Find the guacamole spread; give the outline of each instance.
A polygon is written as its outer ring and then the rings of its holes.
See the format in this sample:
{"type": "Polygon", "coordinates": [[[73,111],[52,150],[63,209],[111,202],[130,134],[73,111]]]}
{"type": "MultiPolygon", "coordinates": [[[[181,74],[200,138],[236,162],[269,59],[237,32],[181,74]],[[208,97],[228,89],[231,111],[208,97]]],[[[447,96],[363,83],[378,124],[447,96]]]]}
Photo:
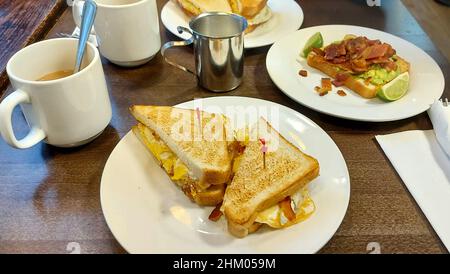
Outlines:
{"type": "Polygon", "coordinates": [[[387,69],[383,68],[380,66],[374,66],[372,69],[366,72],[359,75],[357,76],[364,79],[370,79],[370,83],[374,85],[383,85],[391,81],[397,77],[400,73],[399,69],[396,70],[398,71],[388,71],[387,69]]]}

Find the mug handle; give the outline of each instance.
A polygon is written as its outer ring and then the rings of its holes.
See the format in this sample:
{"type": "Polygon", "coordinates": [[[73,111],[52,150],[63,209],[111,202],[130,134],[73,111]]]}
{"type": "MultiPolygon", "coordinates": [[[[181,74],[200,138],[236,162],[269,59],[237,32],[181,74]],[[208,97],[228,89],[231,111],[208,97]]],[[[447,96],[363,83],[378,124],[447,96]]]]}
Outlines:
{"type": "Polygon", "coordinates": [[[187,28],[178,25],[177,30],[181,35],[183,32],[187,32],[191,34],[191,38],[187,40],[181,41],[174,41],[168,42],[163,45],[161,49],[161,54],[166,62],[169,64],[182,70],[190,73],[196,75],[196,73],[189,69],[174,62],[169,60],[165,55],[167,49],[174,47],[185,46],[192,44],[194,41],[194,37],[191,31],[187,28]]]}
{"type": "Polygon", "coordinates": [[[75,23],[78,28],[81,28],[82,12],[84,4],[84,0],[74,0],[72,4],[72,10],[73,18],[75,23]]]}
{"type": "Polygon", "coordinates": [[[16,91],[7,96],[0,104],[0,132],[4,140],[10,145],[16,148],[24,149],[29,148],[35,145],[41,141],[46,138],[45,132],[40,128],[33,126],[28,134],[22,140],[17,140],[13,130],[12,123],[12,113],[15,107],[20,104],[25,103],[31,104],[31,100],[28,94],[21,90],[16,90],[16,91]]]}

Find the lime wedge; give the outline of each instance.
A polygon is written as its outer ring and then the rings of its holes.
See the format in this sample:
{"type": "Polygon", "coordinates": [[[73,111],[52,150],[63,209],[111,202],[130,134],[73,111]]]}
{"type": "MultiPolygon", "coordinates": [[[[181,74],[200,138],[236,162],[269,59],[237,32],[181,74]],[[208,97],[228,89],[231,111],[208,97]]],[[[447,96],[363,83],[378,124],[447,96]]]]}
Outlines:
{"type": "Polygon", "coordinates": [[[306,58],[313,48],[319,48],[323,47],[323,38],[320,32],[316,33],[312,36],[309,38],[304,47],[302,53],[302,57],[304,57],[306,58]]]}
{"type": "Polygon", "coordinates": [[[406,72],[402,74],[401,74],[395,78],[395,79],[383,86],[381,90],[377,92],[377,96],[383,100],[388,101],[395,101],[401,98],[407,93],[409,86],[409,74],[410,73],[406,72]]]}

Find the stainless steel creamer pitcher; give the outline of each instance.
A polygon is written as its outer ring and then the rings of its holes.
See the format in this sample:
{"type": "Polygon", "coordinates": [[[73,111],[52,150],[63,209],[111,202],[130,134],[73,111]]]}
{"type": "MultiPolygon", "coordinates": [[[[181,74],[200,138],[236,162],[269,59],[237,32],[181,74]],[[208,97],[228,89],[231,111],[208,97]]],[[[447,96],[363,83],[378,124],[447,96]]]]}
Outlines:
{"type": "Polygon", "coordinates": [[[244,64],[244,32],[247,27],[247,22],[244,17],[234,14],[215,12],[210,13],[204,13],[195,18],[190,21],[189,26],[191,30],[180,26],[177,28],[179,33],[188,32],[193,36],[189,39],[184,41],[175,41],[169,42],[163,45],[161,52],[166,62],[178,68],[196,75],[200,86],[211,91],[218,92],[224,92],[232,90],[236,88],[241,84],[242,80],[244,64]],[[167,59],[165,55],[167,49],[176,46],[184,46],[192,44],[193,42],[195,61],[195,73],[184,67],[167,59]]]}

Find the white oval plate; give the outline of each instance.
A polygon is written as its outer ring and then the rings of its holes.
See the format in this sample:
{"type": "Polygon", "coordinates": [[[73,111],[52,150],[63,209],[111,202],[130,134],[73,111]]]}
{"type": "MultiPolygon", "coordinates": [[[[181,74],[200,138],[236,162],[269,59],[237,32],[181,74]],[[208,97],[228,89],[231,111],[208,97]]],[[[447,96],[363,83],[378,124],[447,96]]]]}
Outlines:
{"type": "MultiPolygon", "coordinates": [[[[294,32],[300,28],[304,19],[304,15],[300,6],[293,0],[268,0],[268,6],[273,10],[273,17],[267,22],[256,29],[251,33],[245,36],[245,48],[253,48],[271,45],[280,38],[285,36],[290,33],[294,32]]],[[[177,4],[170,1],[168,1],[163,8],[161,12],[161,20],[165,27],[173,34],[183,39],[189,39],[190,35],[187,33],[179,34],[177,30],[178,25],[188,28],[188,26],[190,19],[181,9],[177,4]]]]}
{"type": "MultiPolygon", "coordinates": [[[[334,234],[342,222],[348,206],[350,193],[350,181],[347,167],[341,152],[329,136],[317,125],[306,117],[286,107],[267,101],[244,97],[214,97],[202,99],[203,109],[215,106],[218,114],[225,111],[227,107],[250,106],[257,107],[261,115],[269,120],[276,129],[275,118],[279,121],[278,130],[290,141],[300,146],[304,152],[317,158],[321,168],[321,175],[310,184],[311,195],[316,204],[317,210],[309,219],[304,222],[282,230],[274,230],[263,228],[243,239],[236,239],[228,233],[224,216],[218,223],[209,221],[208,217],[213,208],[209,207],[200,207],[189,200],[174,184],[132,132],[128,133],[113,150],[106,164],[102,175],[100,192],[102,209],[107,223],[113,234],[122,246],[130,253],[314,253],[324,246],[334,234]],[[271,115],[263,115],[264,109],[271,115]]],[[[195,104],[191,101],[178,106],[193,109],[195,104]]]]}
{"type": "Polygon", "coordinates": [[[432,103],[442,95],[445,85],[443,73],[435,61],[421,49],[411,43],[390,34],[377,30],[357,26],[335,25],[328,25],[302,29],[285,37],[274,44],[269,51],[266,61],[267,69],[271,78],[278,88],[291,98],[301,104],[320,112],[342,118],[361,121],[378,122],[399,120],[411,117],[426,111],[432,103]],[[314,90],[314,86],[320,86],[321,77],[328,77],[321,72],[308,66],[306,60],[298,56],[307,41],[315,32],[321,32],[324,38],[325,45],[337,40],[341,40],[346,34],[364,35],[371,39],[377,39],[390,44],[397,50],[397,54],[411,63],[410,82],[410,89],[406,95],[398,101],[386,103],[377,98],[373,99],[366,99],[346,88],[333,88],[333,92],[321,98],[314,90]],[[302,68],[309,72],[308,78],[301,77],[297,74],[302,68]],[[342,89],[348,94],[344,98],[335,93],[338,89],[342,89]]]}

